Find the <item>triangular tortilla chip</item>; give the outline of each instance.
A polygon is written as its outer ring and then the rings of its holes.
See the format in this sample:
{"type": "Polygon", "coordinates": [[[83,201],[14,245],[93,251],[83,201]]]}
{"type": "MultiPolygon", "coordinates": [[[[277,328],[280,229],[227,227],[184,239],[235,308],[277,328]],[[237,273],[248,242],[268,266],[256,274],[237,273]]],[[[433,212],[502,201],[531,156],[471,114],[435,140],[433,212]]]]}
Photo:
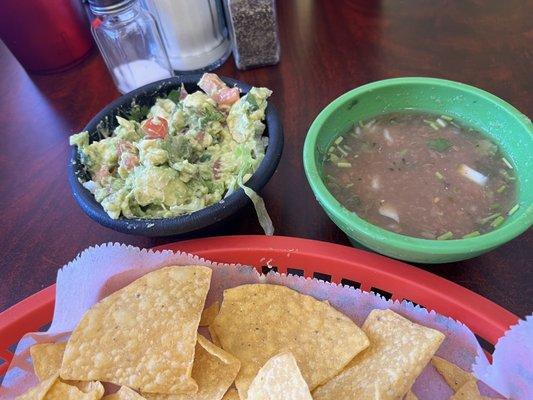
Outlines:
{"type": "Polygon", "coordinates": [[[240,400],[240,398],[236,389],[234,388],[230,388],[226,393],[222,399],[223,400],[240,400]]]}
{"type": "Polygon", "coordinates": [[[461,386],[457,392],[449,399],[451,400],[483,400],[478,389],[477,382],[474,380],[468,380],[465,384],[461,386]]]}
{"type": "Polygon", "coordinates": [[[302,374],[311,390],[339,373],[353,357],[368,346],[368,340],[365,334],[347,317],[330,306],[309,296],[303,295],[287,287],[267,284],[248,284],[226,290],[219,314],[211,326],[223,348],[241,360],[241,369],[235,383],[241,398],[245,398],[249,384],[267,360],[284,350],[290,350],[296,359],[302,374]]]}
{"type": "Polygon", "coordinates": [[[34,345],[30,348],[30,352],[35,373],[40,381],[45,380],[58,373],[61,366],[63,354],[67,343],[43,343],[34,345]]]}
{"type": "Polygon", "coordinates": [[[314,400],[356,399],[360,400],[375,399],[377,394],[378,398],[389,399],[401,398],[408,392],[415,380],[425,367],[444,339],[444,335],[440,332],[414,323],[390,310],[373,310],[369,315],[363,325],[363,330],[367,334],[371,344],[369,348],[354,358],[343,372],[316,390],[313,394],[314,400]]]}
{"type": "Polygon", "coordinates": [[[45,396],[52,386],[57,380],[59,374],[56,374],[41,382],[36,386],[30,389],[25,393],[15,398],[15,400],[44,400],[45,396]]]}
{"type": "Polygon", "coordinates": [[[145,398],[133,390],[127,387],[123,386],[115,393],[110,395],[108,395],[103,397],[102,400],[145,400],[145,398]]]}
{"type": "Polygon", "coordinates": [[[218,300],[211,305],[203,310],[199,326],[203,327],[207,327],[211,325],[215,318],[218,314],[220,307],[218,300]]]}
{"type": "Polygon", "coordinates": [[[435,368],[444,379],[451,388],[456,392],[469,380],[475,380],[473,375],[465,371],[456,365],[451,363],[444,359],[437,356],[434,356],[431,361],[431,362],[435,368]]]}
{"type": "Polygon", "coordinates": [[[296,360],[291,352],[283,352],[268,360],[258,373],[249,386],[247,400],[312,400],[311,394],[307,385],[298,367],[296,360]]]}
{"type": "Polygon", "coordinates": [[[198,392],[194,394],[182,395],[167,395],[143,394],[147,400],[220,400],[234,381],[240,368],[240,361],[230,354],[214,345],[201,335],[198,335],[198,342],[196,347],[195,358],[192,372],[192,376],[198,384],[198,392]]]}
{"type": "Polygon", "coordinates": [[[87,391],[81,391],[78,387],[70,385],[59,380],[57,380],[46,394],[43,400],[97,400],[101,399],[104,393],[104,386],[99,382],[90,382],[87,387],[87,391]]]}
{"type": "Polygon", "coordinates": [[[160,269],[147,274],[102,300],[86,312],[67,343],[61,369],[61,377],[65,379],[82,380],[99,380],[149,393],[196,393],[197,386],[191,375],[199,321],[210,284],[211,269],[200,266],[173,266],[160,269]]]}

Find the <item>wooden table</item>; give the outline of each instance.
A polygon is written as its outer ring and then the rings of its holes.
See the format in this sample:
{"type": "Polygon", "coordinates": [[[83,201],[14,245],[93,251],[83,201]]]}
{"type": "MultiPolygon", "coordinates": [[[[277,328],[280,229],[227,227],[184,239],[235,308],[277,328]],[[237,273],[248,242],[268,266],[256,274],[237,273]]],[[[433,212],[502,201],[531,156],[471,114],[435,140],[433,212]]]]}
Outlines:
{"type": "MultiPolygon", "coordinates": [[[[272,100],[280,112],[285,129],[285,149],[279,168],[263,193],[278,234],[303,237],[348,244],[346,237],[328,218],[315,200],[304,176],[301,153],[306,131],[319,111],[337,96],[357,86],[380,79],[402,76],[431,76],[461,81],[487,90],[508,101],[526,114],[533,115],[532,41],[531,18],[533,3],[520,1],[401,1],[283,0],[278,2],[282,54],[280,65],[247,71],[237,71],[231,58],[216,72],[256,85],[266,86],[274,90],[272,100]]],[[[71,71],[44,76],[29,76],[0,41],[0,207],[2,215],[0,261],[0,311],[54,282],[57,269],[89,245],[112,241],[147,247],[178,239],[154,239],[125,235],[102,227],[85,216],[71,196],[66,177],[68,136],[80,130],[96,112],[119,95],[97,51],[71,71]]],[[[522,317],[533,311],[533,235],[531,230],[496,250],[472,260],[443,265],[422,267],[479,293],[522,317]]],[[[225,226],[201,232],[206,235],[261,233],[253,211],[250,206],[225,226]]]]}

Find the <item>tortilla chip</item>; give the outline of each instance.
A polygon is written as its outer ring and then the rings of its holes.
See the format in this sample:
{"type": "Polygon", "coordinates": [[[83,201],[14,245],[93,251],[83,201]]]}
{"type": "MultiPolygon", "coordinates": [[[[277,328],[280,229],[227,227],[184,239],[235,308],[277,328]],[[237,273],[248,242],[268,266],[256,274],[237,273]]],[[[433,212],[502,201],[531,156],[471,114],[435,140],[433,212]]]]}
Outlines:
{"type": "Polygon", "coordinates": [[[215,303],[203,310],[199,326],[203,327],[207,327],[211,325],[215,318],[218,314],[220,307],[219,303],[217,300],[215,303]]]}
{"type": "MultiPolygon", "coordinates": [[[[35,373],[40,381],[47,379],[52,376],[57,376],[59,373],[66,344],[66,342],[62,343],[52,343],[36,344],[30,348],[30,352],[35,373]]],[[[91,390],[91,386],[93,382],[89,381],[70,380],[66,380],[62,382],[75,386],[83,392],[87,392],[91,390]]]]}
{"type": "Polygon", "coordinates": [[[359,400],[374,399],[376,395],[380,398],[386,399],[401,398],[406,394],[440,345],[445,336],[441,332],[416,324],[390,310],[373,310],[366,319],[363,329],[368,336],[371,344],[369,348],[351,361],[347,369],[327,383],[316,390],[313,394],[314,400],[329,400],[355,398],[359,400]]]}
{"type": "Polygon", "coordinates": [[[145,400],[145,397],[142,396],[133,390],[127,387],[123,386],[115,393],[110,395],[104,396],[102,400],[145,400]]]}
{"type": "Polygon", "coordinates": [[[30,389],[25,393],[15,398],[15,400],[44,400],[45,396],[52,386],[57,381],[58,375],[57,373],[45,380],[44,380],[34,387],[30,389]]]}
{"type": "Polygon", "coordinates": [[[311,394],[307,385],[298,367],[296,360],[291,352],[283,352],[268,360],[258,373],[248,388],[248,395],[247,400],[312,400],[311,394]]]}
{"type": "Polygon", "coordinates": [[[64,353],[61,375],[64,379],[105,381],[149,393],[195,393],[198,388],[191,375],[199,321],[210,283],[211,269],[199,266],[173,266],[160,269],[147,274],[102,300],[87,311],[69,339],[64,353]]]}
{"type": "Polygon", "coordinates": [[[361,329],[347,317],[330,306],[309,296],[301,294],[287,287],[267,284],[249,284],[226,290],[220,312],[211,326],[225,350],[236,356],[241,362],[241,369],[235,383],[241,398],[246,398],[247,388],[262,366],[273,356],[285,350],[291,351],[296,359],[303,376],[311,390],[339,373],[353,357],[368,346],[368,339],[361,329]]]}
{"type": "Polygon", "coordinates": [[[456,392],[468,381],[475,380],[473,375],[465,371],[456,365],[444,359],[437,356],[434,356],[431,361],[431,362],[435,368],[444,379],[451,388],[456,392]]]}
{"type": "Polygon", "coordinates": [[[236,389],[234,388],[230,388],[226,393],[222,399],[223,400],[240,400],[240,398],[236,389]]]}
{"type": "Polygon", "coordinates": [[[201,335],[198,335],[198,342],[196,347],[195,358],[192,372],[192,376],[198,384],[198,392],[194,394],[180,395],[167,395],[143,394],[147,400],[220,400],[234,381],[240,368],[240,363],[238,359],[213,344],[201,335]]]}
{"type": "Polygon", "coordinates": [[[410,390],[409,390],[404,398],[404,400],[418,400],[418,397],[410,390]]]}
{"type": "Polygon", "coordinates": [[[449,400],[483,400],[483,398],[480,394],[477,384],[476,380],[469,380],[463,384],[459,389],[449,400]]]}
{"type": "Polygon", "coordinates": [[[44,398],[44,400],[97,400],[101,399],[104,393],[104,386],[99,382],[90,382],[90,384],[87,391],[81,391],[78,387],[70,385],[59,380],[57,380],[52,386],[44,398]]]}
{"type": "Polygon", "coordinates": [[[35,373],[40,381],[44,381],[52,376],[57,375],[61,366],[62,358],[67,343],[44,343],[34,345],[30,348],[30,352],[35,373]]]}
{"type": "Polygon", "coordinates": [[[222,347],[222,346],[218,337],[211,324],[210,326],[209,324],[208,329],[212,343],[214,344],[218,347],[222,347]]]}

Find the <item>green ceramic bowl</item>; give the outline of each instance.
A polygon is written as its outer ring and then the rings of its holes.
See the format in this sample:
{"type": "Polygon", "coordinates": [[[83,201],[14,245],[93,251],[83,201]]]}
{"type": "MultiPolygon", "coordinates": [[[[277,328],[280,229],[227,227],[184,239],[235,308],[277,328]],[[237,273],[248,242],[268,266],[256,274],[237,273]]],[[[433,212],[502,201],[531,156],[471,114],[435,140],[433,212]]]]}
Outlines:
{"type": "Polygon", "coordinates": [[[480,89],[456,82],[438,79],[414,77],[383,80],[362,86],[346,93],[329,104],[318,116],[310,127],[304,144],[303,159],[306,176],[318,201],[335,224],[347,234],[354,245],[362,245],[383,254],[402,260],[425,263],[442,263],[471,258],[493,249],[514,238],[528,229],[533,223],[533,125],[528,118],[506,102],[480,89]],[[495,230],[474,238],[441,241],[416,238],[398,234],[368,223],[343,207],[328,190],[323,182],[322,173],[323,156],[333,140],[348,129],[355,121],[364,120],[380,114],[411,109],[448,115],[489,135],[501,148],[514,167],[518,176],[517,200],[520,208],[495,230]]]}

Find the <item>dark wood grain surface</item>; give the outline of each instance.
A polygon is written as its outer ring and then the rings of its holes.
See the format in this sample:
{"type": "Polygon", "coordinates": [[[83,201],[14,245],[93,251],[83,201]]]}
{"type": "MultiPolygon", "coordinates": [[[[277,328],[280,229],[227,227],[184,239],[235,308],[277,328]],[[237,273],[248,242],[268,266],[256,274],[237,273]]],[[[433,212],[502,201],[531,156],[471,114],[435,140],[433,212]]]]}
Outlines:
{"type": "MultiPolygon", "coordinates": [[[[305,179],[301,158],[302,147],[306,132],[317,113],[334,98],[352,88],[379,79],[403,76],[433,76],[465,82],[489,91],[506,100],[526,114],[533,115],[532,28],[533,1],[402,1],[282,0],[278,2],[282,55],[280,65],[247,71],[237,71],[231,58],[216,72],[256,85],[266,86],[274,90],[272,100],[279,109],[284,125],[286,146],[279,168],[263,193],[278,234],[303,237],[348,244],[346,237],[326,216],[315,200],[305,179]]],[[[96,51],[84,62],[69,71],[46,76],[28,75],[0,41],[0,207],[2,215],[0,229],[0,311],[54,282],[57,269],[87,246],[112,241],[147,247],[176,240],[180,238],[152,239],[120,234],[100,226],[86,217],[72,199],[66,177],[68,136],[80,130],[96,112],[119,95],[100,57],[96,51]]],[[[443,265],[422,267],[479,293],[522,317],[533,311],[533,235],[531,230],[496,250],[471,260],[443,265]]],[[[224,225],[199,233],[202,235],[261,233],[251,206],[224,225]]]]}

